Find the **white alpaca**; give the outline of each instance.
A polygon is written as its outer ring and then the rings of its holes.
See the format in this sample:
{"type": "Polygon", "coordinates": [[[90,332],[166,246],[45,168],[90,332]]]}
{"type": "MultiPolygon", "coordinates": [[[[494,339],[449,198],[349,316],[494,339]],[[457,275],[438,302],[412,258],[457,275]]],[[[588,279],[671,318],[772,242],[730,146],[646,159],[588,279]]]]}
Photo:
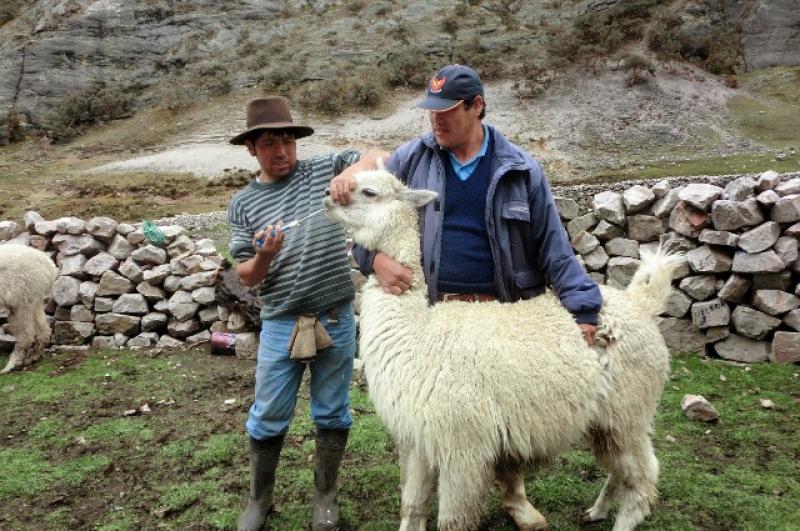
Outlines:
{"type": "Polygon", "coordinates": [[[551,293],[513,304],[450,302],[429,306],[421,267],[417,208],[436,198],[435,192],[408,189],[388,172],[359,172],[351,204],[342,207],[325,198],[328,217],[346,227],[357,244],[388,254],[413,270],[412,288],[400,297],[385,293],[373,275],[363,288],[359,346],[371,397],[379,415],[399,445],[401,460],[401,530],[425,530],[428,498],[438,478],[439,530],[475,529],[479,522],[486,493],[493,480],[498,484],[502,503],[522,530],[547,529],[545,518],[527,501],[520,471],[521,463],[535,463],[557,455],[581,440],[589,440],[599,461],[610,471],[598,500],[584,515],[584,521],[604,520],[613,501],[621,503],[613,530],[633,530],[648,514],[656,493],[658,465],[650,440],[651,423],[669,371],[669,354],[653,318],[661,309],[670,291],[670,278],[678,260],[660,253],[643,257],[643,263],[626,291],[602,287],[604,303],[598,337],[604,348],[588,348],[571,316],[551,293]]]}
{"type": "Polygon", "coordinates": [[[15,347],[4,368],[0,373],[8,373],[16,367],[33,363],[41,357],[43,349],[48,343],[50,338],[50,327],[46,319],[45,308],[45,300],[50,294],[53,285],[58,276],[58,270],[53,262],[45,253],[30,247],[14,244],[0,245],[0,306],[7,307],[10,311],[8,328],[16,339],[15,347]]]}

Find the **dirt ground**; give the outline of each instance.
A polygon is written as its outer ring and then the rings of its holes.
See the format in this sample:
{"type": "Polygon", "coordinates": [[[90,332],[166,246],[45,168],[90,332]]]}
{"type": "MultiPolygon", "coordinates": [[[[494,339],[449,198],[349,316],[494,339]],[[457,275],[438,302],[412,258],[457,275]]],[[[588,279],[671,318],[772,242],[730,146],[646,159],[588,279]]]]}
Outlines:
{"type": "MultiPolygon", "coordinates": [[[[247,438],[243,428],[254,385],[254,362],[226,356],[212,356],[202,347],[178,353],[117,350],[54,354],[31,368],[0,377],[0,528],[14,530],[42,529],[55,530],[233,529],[248,492],[247,438]]],[[[641,530],[702,530],[797,529],[800,524],[799,444],[796,433],[800,424],[800,387],[796,367],[760,364],[749,367],[704,360],[696,356],[677,356],[655,422],[653,440],[661,466],[658,500],[641,530]],[[706,424],[687,420],[679,406],[683,394],[702,392],[723,416],[718,424],[706,424]],[[773,410],[762,409],[757,400],[768,397],[775,405],[773,410]]],[[[399,475],[395,445],[379,422],[360,377],[351,386],[351,405],[354,422],[341,472],[342,531],[397,529],[399,516],[399,475]]],[[[526,494],[548,519],[552,530],[577,531],[580,514],[596,498],[607,473],[590,454],[578,448],[526,474],[526,494]]],[[[270,516],[266,529],[291,530],[308,528],[313,477],[314,427],[308,416],[308,386],[304,384],[282,454],[276,488],[280,511],[270,516]]],[[[487,500],[481,531],[512,531],[513,524],[493,493],[487,500]]],[[[611,530],[611,520],[591,527],[597,530],[611,530]]],[[[434,502],[428,528],[434,528],[436,506],[434,502]]]]}

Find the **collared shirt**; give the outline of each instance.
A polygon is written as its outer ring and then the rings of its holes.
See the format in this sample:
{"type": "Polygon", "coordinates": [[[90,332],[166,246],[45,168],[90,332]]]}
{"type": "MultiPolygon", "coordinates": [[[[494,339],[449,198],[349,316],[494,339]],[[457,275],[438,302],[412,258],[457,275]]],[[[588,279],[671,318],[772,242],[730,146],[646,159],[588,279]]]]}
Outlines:
{"type": "Polygon", "coordinates": [[[487,126],[482,123],[483,135],[483,142],[481,148],[477,154],[468,161],[462,164],[451,151],[447,151],[451,165],[460,181],[466,181],[472,174],[478,165],[481,158],[485,156],[488,147],[489,137],[487,126]]]}

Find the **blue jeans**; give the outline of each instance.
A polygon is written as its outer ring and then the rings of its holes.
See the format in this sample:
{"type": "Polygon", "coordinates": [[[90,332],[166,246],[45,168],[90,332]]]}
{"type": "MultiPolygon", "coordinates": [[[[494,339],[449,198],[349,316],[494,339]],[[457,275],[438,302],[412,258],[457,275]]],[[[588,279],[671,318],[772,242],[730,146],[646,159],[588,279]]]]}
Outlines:
{"type": "MultiPolygon", "coordinates": [[[[255,393],[255,401],[250,409],[246,427],[251,437],[259,440],[279,435],[286,432],[293,417],[298,391],[306,363],[289,360],[288,341],[296,319],[292,315],[263,321],[257,358],[255,393]]],[[[349,387],[352,374],[356,333],[352,304],[348,302],[337,308],[338,314],[336,322],[331,322],[327,311],[320,314],[320,320],[334,343],[331,347],[318,351],[316,358],[310,364],[311,415],[316,427],[323,429],[348,429],[352,423],[349,407],[349,387]]]]}

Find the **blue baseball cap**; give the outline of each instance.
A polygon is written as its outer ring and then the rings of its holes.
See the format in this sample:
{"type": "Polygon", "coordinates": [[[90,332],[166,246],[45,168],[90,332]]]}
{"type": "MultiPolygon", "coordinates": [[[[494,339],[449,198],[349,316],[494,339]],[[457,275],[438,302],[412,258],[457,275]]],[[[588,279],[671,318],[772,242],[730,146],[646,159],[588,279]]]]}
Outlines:
{"type": "Polygon", "coordinates": [[[426,88],[426,97],[417,104],[417,108],[439,112],[448,110],[466,100],[470,100],[478,95],[484,96],[483,85],[477,72],[471,68],[464,65],[455,64],[442,67],[429,81],[426,88]]]}

